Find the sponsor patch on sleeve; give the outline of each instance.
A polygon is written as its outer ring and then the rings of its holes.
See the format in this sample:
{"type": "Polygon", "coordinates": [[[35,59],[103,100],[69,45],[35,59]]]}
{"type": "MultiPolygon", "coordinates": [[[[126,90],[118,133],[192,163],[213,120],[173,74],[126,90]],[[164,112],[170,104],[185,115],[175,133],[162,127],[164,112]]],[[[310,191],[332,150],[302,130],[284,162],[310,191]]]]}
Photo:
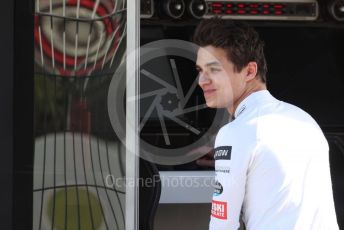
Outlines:
{"type": "Polygon", "coordinates": [[[211,215],[216,218],[224,220],[227,220],[227,202],[218,201],[214,200],[212,200],[212,204],[211,215]]]}
{"type": "Polygon", "coordinates": [[[231,158],[231,156],[232,146],[221,146],[216,148],[215,147],[214,153],[215,151],[214,155],[214,159],[217,160],[230,160],[231,158]]]}

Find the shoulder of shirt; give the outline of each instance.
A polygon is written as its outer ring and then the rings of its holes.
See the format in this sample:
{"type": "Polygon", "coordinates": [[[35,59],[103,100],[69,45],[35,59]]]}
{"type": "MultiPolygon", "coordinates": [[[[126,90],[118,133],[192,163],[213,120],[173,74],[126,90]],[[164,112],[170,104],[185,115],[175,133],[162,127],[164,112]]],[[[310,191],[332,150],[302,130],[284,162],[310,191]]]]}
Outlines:
{"type": "Polygon", "coordinates": [[[221,137],[224,136],[237,140],[242,138],[259,141],[262,137],[262,133],[274,133],[278,128],[276,125],[276,121],[283,123],[287,123],[288,119],[293,119],[305,122],[313,126],[314,125],[318,127],[317,123],[314,120],[307,112],[296,106],[286,102],[279,100],[274,97],[267,91],[259,93],[260,95],[255,95],[255,98],[251,99],[246,103],[241,104],[236,118],[232,121],[220,128],[217,136],[221,137]]]}
{"type": "Polygon", "coordinates": [[[313,137],[311,139],[315,138],[315,136],[319,138],[319,144],[325,144],[322,137],[323,135],[322,130],[312,116],[302,109],[295,105],[276,99],[275,99],[270,103],[265,104],[258,107],[257,122],[257,139],[261,144],[265,143],[271,143],[271,139],[278,138],[282,138],[287,139],[291,141],[298,142],[298,139],[305,141],[304,137],[313,137]]]}

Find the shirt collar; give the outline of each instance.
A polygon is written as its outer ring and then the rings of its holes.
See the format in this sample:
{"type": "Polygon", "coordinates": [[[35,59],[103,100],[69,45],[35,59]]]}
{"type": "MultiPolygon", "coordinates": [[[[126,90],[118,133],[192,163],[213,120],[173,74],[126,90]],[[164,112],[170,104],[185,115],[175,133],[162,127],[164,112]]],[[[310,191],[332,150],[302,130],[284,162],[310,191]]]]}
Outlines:
{"type": "Polygon", "coordinates": [[[234,113],[234,118],[236,118],[240,115],[248,108],[253,107],[258,104],[258,103],[266,98],[270,98],[272,97],[268,90],[261,90],[252,93],[242,100],[237,107],[234,113]]]}

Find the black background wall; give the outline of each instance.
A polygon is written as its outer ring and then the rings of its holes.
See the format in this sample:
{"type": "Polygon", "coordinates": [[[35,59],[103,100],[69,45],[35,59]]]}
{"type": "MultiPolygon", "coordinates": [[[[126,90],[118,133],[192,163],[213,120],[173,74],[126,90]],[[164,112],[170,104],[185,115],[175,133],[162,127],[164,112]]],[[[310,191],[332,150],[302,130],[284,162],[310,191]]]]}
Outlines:
{"type": "Polygon", "coordinates": [[[12,169],[13,137],[13,127],[12,123],[13,117],[12,105],[13,99],[13,55],[13,25],[12,21],[13,15],[13,6],[14,2],[10,0],[7,0],[2,3],[5,10],[0,14],[0,27],[2,31],[0,38],[0,51],[1,49],[0,58],[1,79],[0,86],[0,180],[2,184],[0,192],[0,202],[1,206],[0,210],[1,228],[4,229],[11,229],[12,191],[12,169]]]}
{"type": "Polygon", "coordinates": [[[0,199],[1,206],[0,211],[1,229],[30,229],[32,225],[32,169],[33,147],[33,66],[33,33],[33,19],[32,8],[30,1],[20,0],[7,0],[2,2],[2,10],[0,16],[0,27],[2,31],[0,38],[0,67],[1,71],[0,92],[0,178],[1,182],[0,199]]]}
{"type": "Polygon", "coordinates": [[[34,60],[33,55],[33,23],[34,19],[33,14],[33,2],[26,0],[14,0],[14,48],[13,85],[13,139],[14,143],[13,148],[13,199],[13,206],[12,229],[32,229],[32,203],[33,197],[32,193],[33,185],[33,154],[34,148],[33,125],[33,112],[34,108],[33,99],[34,89],[33,64],[34,60]]]}

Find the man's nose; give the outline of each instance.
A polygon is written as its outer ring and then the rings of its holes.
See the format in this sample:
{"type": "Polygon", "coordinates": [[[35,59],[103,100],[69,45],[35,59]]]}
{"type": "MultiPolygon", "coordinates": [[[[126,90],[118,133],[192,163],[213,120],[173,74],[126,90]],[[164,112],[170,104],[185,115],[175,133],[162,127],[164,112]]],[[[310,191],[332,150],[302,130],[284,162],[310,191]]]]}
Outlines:
{"type": "Polygon", "coordinates": [[[206,73],[200,73],[198,77],[198,84],[202,87],[203,85],[210,84],[211,82],[210,78],[209,77],[206,73]]]}

